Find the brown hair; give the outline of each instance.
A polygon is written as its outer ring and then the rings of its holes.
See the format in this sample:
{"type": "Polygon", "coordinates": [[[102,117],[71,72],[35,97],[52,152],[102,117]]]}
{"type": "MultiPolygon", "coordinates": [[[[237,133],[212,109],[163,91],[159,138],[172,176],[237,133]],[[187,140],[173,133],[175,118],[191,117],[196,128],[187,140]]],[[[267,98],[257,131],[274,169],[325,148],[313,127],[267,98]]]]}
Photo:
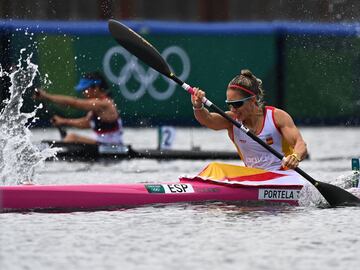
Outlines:
{"type": "Polygon", "coordinates": [[[245,97],[249,97],[253,95],[256,96],[258,106],[260,107],[264,107],[264,90],[262,86],[262,81],[254,75],[251,71],[247,69],[242,69],[244,70],[241,70],[240,74],[235,76],[228,84],[228,88],[233,89],[240,89],[245,95],[245,97]]]}

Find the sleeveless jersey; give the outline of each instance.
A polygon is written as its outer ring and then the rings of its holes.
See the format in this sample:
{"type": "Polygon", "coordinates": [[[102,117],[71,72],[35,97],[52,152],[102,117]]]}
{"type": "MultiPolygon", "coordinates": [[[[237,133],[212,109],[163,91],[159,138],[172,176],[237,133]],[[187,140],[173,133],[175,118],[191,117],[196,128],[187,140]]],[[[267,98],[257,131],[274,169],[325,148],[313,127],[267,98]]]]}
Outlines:
{"type": "MultiPolygon", "coordinates": [[[[236,147],[241,158],[247,167],[259,168],[272,171],[281,169],[281,160],[279,159],[262,146],[253,140],[244,132],[240,129],[234,126],[233,127],[233,141],[236,147]]],[[[277,151],[281,153],[285,156],[289,154],[293,151],[289,145],[283,138],[280,131],[276,125],[274,118],[274,107],[266,106],[264,114],[264,120],[262,129],[257,136],[266,143],[277,151]]]]}
{"type": "Polygon", "coordinates": [[[99,143],[104,144],[123,144],[123,130],[122,121],[120,117],[115,121],[111,122],[105,122],[101,121],[101,118],[99,117],[94,113],[93,114],[90,123],[91,128],[93,129],[96,134],[96,136],[95,140],[99,143]]]}

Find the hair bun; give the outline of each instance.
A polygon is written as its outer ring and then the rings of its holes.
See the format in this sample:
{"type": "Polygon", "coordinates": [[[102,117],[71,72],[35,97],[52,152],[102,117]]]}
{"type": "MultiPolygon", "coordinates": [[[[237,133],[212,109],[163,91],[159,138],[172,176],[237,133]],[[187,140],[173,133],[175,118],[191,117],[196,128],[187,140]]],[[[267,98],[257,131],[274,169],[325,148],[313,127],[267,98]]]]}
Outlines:
{"type": "Polygon", "coordinates": [[[240,74],[246,77],[253,78],[254,76],[251,71],[247,69],[242,69],[244,70],[241,70],[240,74]]]}

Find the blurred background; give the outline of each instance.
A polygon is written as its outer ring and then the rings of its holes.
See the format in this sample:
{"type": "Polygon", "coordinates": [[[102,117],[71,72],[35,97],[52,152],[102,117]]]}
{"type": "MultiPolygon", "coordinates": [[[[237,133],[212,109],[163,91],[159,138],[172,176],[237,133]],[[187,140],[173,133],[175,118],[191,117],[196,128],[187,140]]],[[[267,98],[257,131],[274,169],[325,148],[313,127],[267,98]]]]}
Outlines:
{"type": "MultiPolygon", "coordinates": [[[[178,87],[139,62],[117,45],[107,30],[107,19],[112,18],[120,20],[149,40],[160,52],[178,76],[190,84],[205,89],[210,100],[224,109],[225,91],[227,83],[244,68],[248,68],[264,82],[267,104],[277,106],[288,111],[299,125],[358,125],[360,121],[360,23],[360,0],[326,0],[316,1],[288,0],[259,0],[247,1],[225,0],[175,0],[171,1],[115,0],[0,0],[0,35],[1,65],[7,71],[18,62],[21,48],[25,48],[28,55],[32,54],[32,61],[38,65],[40,72],[37,85],[45,87],[50,92],[76,96],[73,88],[82,73],[94,70],[102,71],[111,85],[111,92],[121,112],[126,126],[143,126],[164,125],[191,126],[198,125],[193,118],[189,97],[178,87]]],[[[36,126],[47,126],[54,113],[69,117],[81,116],[83,112],[59,107],[49,104],[47,112],[43,110],[38,112],[40,118],[36,126]]],[[[4,78],[1,82],[1,100],[7,97],[8,83],[4,78]]],[[[24,110],[33,110],[34,104],[30,97],[25,99],[24,110]]]]}
{"type": "Polygon", "coordinates": [[[167,1],[163,0],[67,0],[0,0],[1,5],[0,14],[2,18],[15,19],[62,20],[102,20],[114,17],[120,19],[134,19],[139,20],[147,19],[156,20],[199,21],[207,22],[210,21],[229,21],[240,20],[244,21],[255,20],[267,21],[278,20],[319,21],[325,22],[346,21],[358,21],[360,17],[360,2],[356,0],[256,0],[249,1],[237,0],[171,0],[167,1]]]}

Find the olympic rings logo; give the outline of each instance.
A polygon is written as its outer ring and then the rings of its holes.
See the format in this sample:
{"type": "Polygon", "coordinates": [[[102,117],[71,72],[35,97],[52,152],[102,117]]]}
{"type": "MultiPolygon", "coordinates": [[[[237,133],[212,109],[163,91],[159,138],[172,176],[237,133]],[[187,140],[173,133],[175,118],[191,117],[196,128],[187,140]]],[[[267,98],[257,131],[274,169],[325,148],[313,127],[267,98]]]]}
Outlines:
{"type": "MultiPolygon", "coordinates": [[[[109,49],[106,53],[103,59],[103,69],[106,76],[112,83],[117,84],[123,96],[129,100],[135,101],[141,98],[147,91],[155,100],[165,100],[171,97],[174,92],[176,87],[176,83],[166,78],[165,81],[168,85],[166,89],[162,91],[158,91],[154,86],[153,83],[158,79],[159,73],[151,68],[146,69],[139,63],[137,58],[131,54],[121,46],[116,46],[109,49]],[[114,74],[111,64],[113,57],[118,57],[121,56],[125,60],[125,64],[118,73],[114,74]],[[133,78],[137,81],[139,85],[137,89],[128,89],[127,83],[133,78]]],[[[178,57],[182,64],[182,72],[178,76],[181,80],[185,81],[188,77],[190,73],[190,61],[186,52],[178,46],[172,46],[165,49],[161,54],[163,58],[167,61],[167,59],[170,55],[174,55],[178,57]]],[[[161,77],[165,78],[162,74],[161,77]]]]}

